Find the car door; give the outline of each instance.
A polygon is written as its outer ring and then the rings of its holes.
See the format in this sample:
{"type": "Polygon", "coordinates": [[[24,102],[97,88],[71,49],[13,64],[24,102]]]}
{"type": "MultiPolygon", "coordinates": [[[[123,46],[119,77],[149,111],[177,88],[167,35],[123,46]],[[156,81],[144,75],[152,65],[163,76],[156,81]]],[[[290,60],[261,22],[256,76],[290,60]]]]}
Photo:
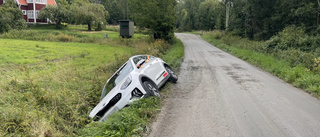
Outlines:
{"type": "Polygon", "coordinates": [[[160,62],[158,58],[150,58],[150,60],[145,64],[144,73],[155,82],[155,84],[159,85],[159,84],[163,79],[164,77],[163,76],[166,72],[163,66],[162,62],[160,62]]]}

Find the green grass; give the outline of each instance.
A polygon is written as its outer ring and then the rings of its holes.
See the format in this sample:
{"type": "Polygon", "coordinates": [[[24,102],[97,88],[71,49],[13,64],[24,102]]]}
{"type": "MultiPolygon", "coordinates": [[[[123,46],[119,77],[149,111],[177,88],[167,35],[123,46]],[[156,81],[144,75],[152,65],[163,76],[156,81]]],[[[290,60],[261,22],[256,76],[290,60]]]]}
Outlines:
{"type": "Polygon", "coordinates": [[[47,29],[43,30],[12,30],[8,32],[1,35],[0,34],[0,38],[9,39],[21,39],[30,40],[45,41],[66,42],[70,42],[91,43],[95,43],[102,44],[109,43],[120,40],[135,40],[146,39],[150,38],[146,35],[142,34],[136,34],[130,39],[124,39],[120,38],[119,33],[120,32],[108,31],[90,31],[68,30],[50,30],[47,29]],[[108,34],[108,38],[104,38],[104,34],[108,34]]]}
{"type": "MultiPolygon", "coordinates": [[[[92,121],[88,117],[89,111],[98,103],[102,87],[106,81],[120,65],[121,65],[131,56],[137,54],[147,54],[162,57],[176,68],[178,66],[183,55],[183,51],[175,51],[184,49],[181,42],[172,47],[163,41],[150,42],[149,37],[142,34],[135,34],[134,38],[130,39],[123,39],[118,37],[118,32],[110,31],[85,31],[81,30],[81,26],[77,28],[58,30],[51,29],[50,26],[41,28],[20,31],[14,30],[0,36],[0,104],[0,136],[76,136],[79,130],[92,121]],[[102,36],[107,32],[110,38],[106,39],[102,36]]],[[[142,100],[142,104],[149,104],[147,100],[142,100]]],[[[151,111],[154,117],[155,112],[151,111]]],[[[141,109],[143,112],[148,110],[141,109]]],[[[129,111],[128,113],[137,113],[129,111]]],[[[128,132],[123,134],[132,134],[128,132]]],[[[147,121],[151,118],[147,117],[147,121]]]]}
{"type": "Polygon", "coordinates": [[[75,58],[79,59],[83,58],[94,59],[93,62],[97,61],[101,61],[106,60],[98,63],[107,63],[108,59],[114,59],[113,54],[106,54],[105,50],[111,53],[119,53],[123,54],[123,51],[127,51],[129,52],[133,50],[132,48],[128,47],[121,46],[101,45],[95,44],[73,43],[46,42],[34,41],[19,40],[5,39],[0,39],[0,67],[11,65],[20,65],[35,64],[55,61],[72,59],[75,58]]]}
{"type": "Polygon", "coordinates": [[[259,49],[263,42],[251,41],[247,39],[241,38],[235,36],[227,35],[222,32],[213,31],[215,32],[207,32],[202,35],[202,38],[210,43],[215,46],[236,56],[267,71],[294,85],[295,86],[302,89],[319,98],[320,98],[320,75],[318,72],[314,72],[310,71],[301,65],[292,66],[288,61],[277,57],[271,54],[267,54],[260,52],[256,49],[259,49]]]}
{"type": "Polygon", "coordinates": [[[174,44],[175,43],[170,49],[171,50],[168,50],[162,58],[165,62],[166,62],[173,68],[175,72],[178,72],[179,70],[180,65],[182,61],[184,54],[184,48],[183,44],[180,40],[176,39],[175,40],[174,44]]]}
{"type": "Polygon", "coordinates": [[[118,62],[135,53],[135,49],[131,47],[93,44],[71,43],[46,42],[34,41],[0,39],[1,57],[0,74],[0,92],[2,96],[0,98],[0,128],[1,126],[0,135],[19,136],[25,134],[37,136],[43,134],[52,134],[56,136],[65,136],[74,135],[77,129],[82,127],[88,123],[87,114],[91,107],[97,103],[101,88],[107,77],[110,77],[112,73],[122,62],[118,62]]]}

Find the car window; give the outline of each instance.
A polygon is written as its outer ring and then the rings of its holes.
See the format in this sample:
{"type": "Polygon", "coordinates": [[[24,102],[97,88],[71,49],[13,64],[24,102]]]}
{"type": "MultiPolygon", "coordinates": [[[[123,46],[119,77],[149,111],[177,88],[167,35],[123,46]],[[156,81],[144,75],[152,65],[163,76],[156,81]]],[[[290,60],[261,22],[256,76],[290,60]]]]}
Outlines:
{"type": "Polygon", "coordinates": [[[133,58],[134,65],[135,64],[136,64],[141,60],[147,60],[147,56],[145,55],[140,55],[142,56],[137,56],[133,58]]]}
{"type": "Polygon", "coordinates": [[[119,84],[121,80],[127,76],[133,69],[133,65],[132,67],[131,63],[127,62],[128,63],[124,63],[126,64],[121,67],[123,68],[121,68],[113,75],[105,86],[103,90],[101,95],[101,99],[107,95],[113,88],[119,84]]]}

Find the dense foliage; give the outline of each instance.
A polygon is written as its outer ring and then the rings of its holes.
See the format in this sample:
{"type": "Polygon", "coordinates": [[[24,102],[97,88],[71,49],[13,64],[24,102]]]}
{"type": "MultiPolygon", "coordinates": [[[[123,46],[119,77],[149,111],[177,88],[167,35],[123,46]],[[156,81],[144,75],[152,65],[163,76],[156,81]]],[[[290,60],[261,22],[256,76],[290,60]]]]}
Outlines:
{"type": "Polygon", "coordinates": [[[101,0],[101,4],[104,5],[105,9],[109,12],[110,16],[107,21],[109,24],[113,24],[115,25],[119,23],[119,20],[124,20],[131,19],[132,21],[131,15],[132,15],[129,8],[128,3],[129,0],[101,0]]]}
{"type": "Polygon", "coordinates": [[[162,1],[156,0],[131,0],[130,2],[130,6],[133,13],[134,21],[135,21],[137,25],[142,26],[148,28],[155,39],[164,39],[167,41],[172,42],[172,41],[174,37],[174,32],[175,14],[174,9],[176,5],[176,1],[174,0],[160,0],[162,1]]]}
{"type": "Polygon", "coordinates": [[[90,3],[89,1],[85,0],[74,0],[71,6],[71,10],[73,14],[73,22],[77,24],[87,24],[88,26],[88,30],[91,30],[91,25],[94,24],[96,25],[96,29],[101,31],[101,27],[104,23],[105,25],[106,19],[107,19],[109,15],[107,11],[104,9],[103,5],[94,3],[90,3]]]}
{"type": "Polygon", "coordinates": [[[22,13],[16,5],[16,3],[12,0],[6,0],[6,2],[2,5],[0,7],[0,33],[6,32],[12,29],[22,29],[26,27],[25,20],[23,19],[23,15],[22,13]]]}
{"type": "Polygon", "coordinates": [[[175,26],[182,30],[209,30],[218,29],[222,30],[226,29],[234,34],[251,39],[262,40],[266,40],[281,31],[286,27],[293,25],[297,26],[301,26],[306,33],[313,35],[319,34],[320,12],[320,2],[313,0],[267,0],[269,1],[261,0],[209,0],[180,0],[176,11],[178,19],[175,26]]]}
{"type": "Polygon", "coordinates": [[[64,22],[69,22],[71,19],[72,15],[71,11],[66,8],[65,6],[58,4],[58,6],[50,6],[50,5],[42,9],[38,17],[41,19],[50,19],[51,21],[55,21],[57,30],[58,29],[62,29],[62,27],[61,23],[64,22]]]}
{"type": "Polygon", "coordinates": [[[57,30],[62,28],[61,22],[67,23],[80,24],[84,24],[88,25],[88,30],[91,30],[93,25],[96,31],[97,30],[102,30],[102,27],[106,22],[109,16],[108,10],[107,12],[102,4],[92,3],[87,0],[73,0],[71,5],[65,0],[58,0],[57,2],[57,6],[48,6],[42,9],[40,13],[39,18],[43,19],[47,19],[47,18],[56,23],[57,30]]]}

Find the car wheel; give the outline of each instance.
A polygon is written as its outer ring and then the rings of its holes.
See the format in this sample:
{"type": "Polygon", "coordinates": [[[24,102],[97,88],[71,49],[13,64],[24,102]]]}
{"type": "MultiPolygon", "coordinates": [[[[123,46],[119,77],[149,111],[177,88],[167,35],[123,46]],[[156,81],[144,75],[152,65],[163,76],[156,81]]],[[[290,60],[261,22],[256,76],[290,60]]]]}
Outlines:
{"type": "Polygon", "coordinates": [[[170,67],[166,66],[165,68],[166,70],[170,75],[169,80],[174,83],[176,83],[176,82],[178,79],[178,77],[173,71],[170,67]]]}
{"type": "Polygon", "coordinates": [[[145,89],[147,93],[148,94],[152,96],[155,96],[160,98],[161,96],[157,87],[154,83],[149,81],[144,81],[146,82],[143,82],[145,89]]]}

